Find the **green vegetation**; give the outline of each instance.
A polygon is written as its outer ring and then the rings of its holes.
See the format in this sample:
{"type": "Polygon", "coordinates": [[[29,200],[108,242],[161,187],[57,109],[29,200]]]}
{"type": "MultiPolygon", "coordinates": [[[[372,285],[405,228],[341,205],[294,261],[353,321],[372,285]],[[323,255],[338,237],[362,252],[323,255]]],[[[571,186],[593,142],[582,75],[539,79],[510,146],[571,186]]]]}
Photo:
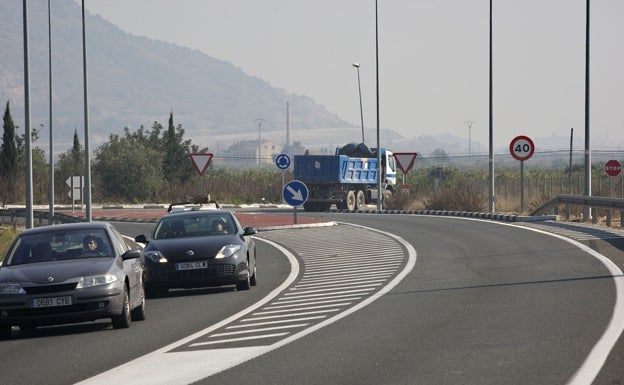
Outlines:
{"type": "MultiPolygon", "coordinates": [[[[293,180],[292,168],[284,173],[271,165],[258,165],[255,159],[248,159],[248,168],[236,168],[211,165],[200,178],[191,163],[189,153],[209,153],[209,148],[200,148],[184,137],[185,131],[182,126],[174,124],[173,113],[170,113],[167,128],[155,121],[149,129],[142,127],[135,131],[125,128],[123,135],[110,134],[107,142],[94,150],[91,165],[92,201],[103,204],[146,203],[165,203],[192,199],[200,194],[224,203],[243,204],[263,202],[281,203],[282,182],[293,180]]],[[[458,160],[448,156],[443,150],[438,150],[427,158],[420,156],[407,176],[407,194],[401,187],[383,206],[389,209],[423,209],[469,211],[487,211],[489,195],[488,162],[474,158],[458,160]]],[[[496,212],[527,213],[559,194],[583,194],[584,171],[579,160],[570,170],[566,161],[558,158],[532,160],[524,173],[524,206],[521,207],[520,177],[518,163],[498,162],[494,183],[496,212]]],[[[4,129],[3,142],[0,148],[0,204],[24,204],[24,171],[25,145],[24,136],[16,136],[8,102],[4,114],[4,129]]],[[[70,176],[84,175],[85,155],[76,131],[71,148],[61,154],[55,166],[55,201],[58,205],[71,203],[64,183],[70,176]]],[[[48,204],[49,169],[42,149],[34,147],[32,152],[33,160],[33,204],[48,204]]],[[[592,196],[624,196],[623,179],[604,176],[604,163],[595,162],[592,172],[592,196]]],[[[297,154],[307,151],[300,143],[296,143],[297,154]]],[[[37,141],[37,130],[32,130],[32,141],[37,141]]],[[[398,179],[400,184],[403,176],[399,170],[398,179]]]]}
{"type": "Polygon", "coordinates": [[[0,226],[0,262],[2,261],[11,244],[21,230],[14,226],[0,226]]]}

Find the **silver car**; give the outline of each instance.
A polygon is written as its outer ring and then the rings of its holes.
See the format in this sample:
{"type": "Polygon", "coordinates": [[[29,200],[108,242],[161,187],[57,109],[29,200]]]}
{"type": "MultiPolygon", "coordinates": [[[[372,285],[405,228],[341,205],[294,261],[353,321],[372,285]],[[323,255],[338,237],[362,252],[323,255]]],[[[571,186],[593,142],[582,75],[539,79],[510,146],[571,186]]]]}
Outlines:
{"type": "Polygon", "coordinates": [[[142,320],[146,318],[145,299],[143,283],[143,268],[140,249],[131,249],[118,231],[106,221],[70,224],[38,227],[25,230],[19,234],[9,249],[0,267],[0,337],[7,338],[12,335],[14,325],[27,330],[40,326],[93,321],[104,318],[111,318],[113,328],[128,328],[133,320],[142,320]]]}

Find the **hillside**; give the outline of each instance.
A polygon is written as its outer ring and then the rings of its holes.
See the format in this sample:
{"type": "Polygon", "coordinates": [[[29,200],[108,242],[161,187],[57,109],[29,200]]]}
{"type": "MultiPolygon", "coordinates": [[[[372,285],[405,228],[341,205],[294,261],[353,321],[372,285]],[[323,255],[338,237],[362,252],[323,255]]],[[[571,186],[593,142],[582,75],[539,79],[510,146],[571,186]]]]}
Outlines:
{"type": "MultiPolygon", "coordinates": [[[[267,81],[247,75],[234,65],[197,51],[168,43],[128,34],[102,18],[87,13],[86,18],[89,114],[90,131],[94,142],[102,142],[112,133],[121,133],[124,127],[138,128],[142,125],[148,127],[156,120],[165,125],[170,111],[174,112],[175,124],[182,124],[189,137],[217,137],[226,134],[253,139],[258,133],[256,118],[271,122],[271,130],[286,130],[286,104],[290,105],[290,127],[301,132],[320,128],[355,127],[352,123],[345,122],[306,96],[290,94],[285,90],[273,87],[267,81]]],[[[54,131],[55,143],[62,147],[71,141],[74,130],[80,131],[84,129],[81,6],[71,0],[54,0],[52,4],[52,59],[54,131]]],[[[12,115],[17,125],[23,125],[24,105],[22,1],[11,0],[0,2],[0,101],[4,110],[5,102],[10,101],[12,115]]],[[[40,143],[46,143],[49,117],[48,70],[48,24],[47,1],[28,2],[31,108],[32,126],[41,129],[40,143]]],[[[270,140],[284,140],[282,136],[270,140]]]]}

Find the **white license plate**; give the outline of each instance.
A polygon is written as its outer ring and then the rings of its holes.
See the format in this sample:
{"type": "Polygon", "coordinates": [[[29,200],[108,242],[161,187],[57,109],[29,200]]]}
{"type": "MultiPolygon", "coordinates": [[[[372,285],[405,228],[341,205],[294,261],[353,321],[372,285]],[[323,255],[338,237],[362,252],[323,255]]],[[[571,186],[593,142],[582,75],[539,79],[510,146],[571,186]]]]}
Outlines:
{"type": "Polygon", "coordinates": [[[71,296],[65,296],[61,297],[44,298],[30,299],[30,308],[44,308],[48,307],[67,306],[72,305],[72,300],[71,296]]]}
{"type": "Polygon", "coordinates": [[[191,262],[177,263],[176,266],[176,270],[180,271],[183,270],[205,269],[209,266],[208,265],[207,261],[194,261],[196,262],[191,262]]]}

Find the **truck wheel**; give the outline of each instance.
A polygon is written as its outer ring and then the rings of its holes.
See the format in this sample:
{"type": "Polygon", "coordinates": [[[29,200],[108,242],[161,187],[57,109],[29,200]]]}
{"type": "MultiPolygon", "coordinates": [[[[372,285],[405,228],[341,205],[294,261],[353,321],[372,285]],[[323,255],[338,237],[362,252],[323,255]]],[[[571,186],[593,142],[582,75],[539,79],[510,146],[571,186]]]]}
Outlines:
{"type": "Polygon", "coordinates": [[[309,202],[305,202],[303,205],[305,211],[307,212],[311,212],[315,211],[314,208],[315,208],[313,203],[309,202]]]}
{"type": "Polygon", "coordinates": [[[356,197],[354,192],[352,191],[348,191],[346,201],[347,205],[347,209],[351,211],[356,209],[356,197]]]}
{"type": "Polygon", "coordinates": [[[358,190],[356,196],[356,209],[361,210],[365,205],[365,195],[363,191],[362,190],[358,190]]]}

